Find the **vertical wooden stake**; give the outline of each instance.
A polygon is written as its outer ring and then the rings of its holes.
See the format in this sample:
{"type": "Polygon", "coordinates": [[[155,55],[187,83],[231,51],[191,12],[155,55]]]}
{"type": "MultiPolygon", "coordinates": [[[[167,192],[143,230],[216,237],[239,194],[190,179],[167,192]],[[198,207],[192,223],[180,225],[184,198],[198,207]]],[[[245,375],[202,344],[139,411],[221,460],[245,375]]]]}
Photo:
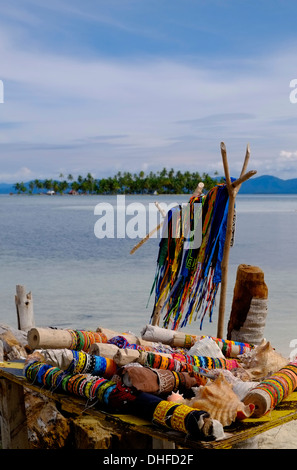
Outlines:
{"type": "Polygon", "coordinates": [[[16,306],[18,322],[18,329],[27,332],[33,327],[35,326],[33,307],[33,299],[31,291],[27,295],[25,286],[21,285],[17,285],[16,288],[15,302],[16,306]]]}
{"type": "Polygon", "coordinates": [[[223,257],[221,265],[222,274],[221,283],[221,288],[218,317],[217,336],[219,338],[223,338],[224,320],[226,297],[227,290],[228,268],[230,247],[232,236],[232,230],[236,196],[240,188],[242,183],[258,172],[254,170],[245,173],[248,164],[250,153],[249,145],[247,146],[246,153],[241,173],[239,178],[233,182],[231,182],[225,144],[221,141],[221,152],[226,182],[226,186],[228,191],[229,199],[228,213],[226,233],[223,257]]]}
{"type": "Polygon", "coordinates": [[[223,256],[221,266],[222,277],[221,278],[221,289],[220,296],[219,311],[217,331],[217,338],[223,338],[224,322],[224,317],[226,298],[227,290],[228,268],[229,255],[230,251],[230,246],[232,234],[232,227],[234,215],[235,197],[231,196],[233,197],[229,197],[228,215],[225,242],[223,256]]]}

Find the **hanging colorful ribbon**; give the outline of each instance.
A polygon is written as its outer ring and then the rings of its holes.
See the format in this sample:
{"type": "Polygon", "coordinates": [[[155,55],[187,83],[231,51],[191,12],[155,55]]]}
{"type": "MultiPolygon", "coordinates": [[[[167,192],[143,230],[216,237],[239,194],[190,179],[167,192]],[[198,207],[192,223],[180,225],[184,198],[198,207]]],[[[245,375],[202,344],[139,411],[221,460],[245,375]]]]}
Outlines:
{"type": "Polygon", "coordinates": [[[183,327],[192,321],[194,314],[196,321],[199,313],[200,323],[200,329],[202,329],[203,320],[207,312],[211,321],[216,296],[221,279],[221,264],[225,240],[229,198],[227,189],[225,184],[219,184],[210,190],[206,196],[201,195],[190,199],[188,213],[190,218],[186,230],[182,218],[182,211],[180,206],[176,206],[173,210],[169,211],[160,243],[157,264],[157,271],[153,285],[155,292],[155,302],[153,312],[161,300],[163,300],[163,327],[176,330],[179,326],[183,327]],[[188,242],[189,237],[198,233],[198,224],[201,224],[202,240],[199,247],[188,242]],[[201,211],[200,218],[196,216],[195,204],[199,204],[201,211]]]}

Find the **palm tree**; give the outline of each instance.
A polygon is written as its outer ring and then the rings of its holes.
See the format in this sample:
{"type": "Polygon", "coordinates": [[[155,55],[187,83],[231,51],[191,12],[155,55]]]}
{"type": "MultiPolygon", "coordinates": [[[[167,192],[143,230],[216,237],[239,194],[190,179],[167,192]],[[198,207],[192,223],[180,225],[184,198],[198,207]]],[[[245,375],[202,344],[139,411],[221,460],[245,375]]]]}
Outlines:
{"type": "Polygon", "coordinates": [[[22,182],[20,183],[16,183],[14,186],[14,187],[18,194],[25,193],[27,189],[24,183],[22,182]]]}
{"type": "Polygon", "coordinates": [[[53,180],[51,179],[47,179],[44,181],[44,185],[45,189],[50,190],[53,188],[53,180]]]}
{"type": "Polygon", "coordinates": [[[34,189],[34,185],[35,187],[34,181],[30,181],[29,184],[29,193],[32,194],[34,189]]]}
{"type": "Polygon", "coordinates": [[[68,182],[65,180],[58,183],[58,189],[60,193],[61,194],[62,194],[67,190],[68,186],[68,182]]]}
{"type": "Polygon", "coordinates": [[[35,179],[34,181],[34,185],[37,190],[41,190],[42,189],[44,185],[43,182],[38,179],[35,179]]]}
{"type": "Polygon", "coordinates": [[[88,192],[92,194],[94,191],[94,178],[91,173],[88,173],[86,179],[86,185],[88,192]]]}

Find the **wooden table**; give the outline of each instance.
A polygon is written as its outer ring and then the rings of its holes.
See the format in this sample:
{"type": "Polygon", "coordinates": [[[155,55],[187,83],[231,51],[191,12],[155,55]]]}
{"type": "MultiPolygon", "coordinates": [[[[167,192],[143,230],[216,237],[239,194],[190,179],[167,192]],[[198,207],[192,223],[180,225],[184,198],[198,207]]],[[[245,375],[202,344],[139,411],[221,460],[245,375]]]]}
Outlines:
{"type": "Polygon", "coordinates": [[[250,418],[235,422],[230,426],[224,428],[226,437],[221,440],[212,442],[196,441],[178,432],[159,428],[150,422],[136,416],[117,413],[111,414],[97,408],[87,408],[83,398],[54,392],[29,383],[23,375],[23,361],[14,362],[0,362],[0,410],[2,425],[1,432],[3,449],[29,449],[27,424],[24,399],[24,387],[44,395],[58,403],[60,409],[74,416],[90,415],[100,421],[116,427],[123,432],[128,429],[141,435],[150,436],[155,444],[152,448],[183,449],[229,449],[247,439],[252,438],[270,429],[281,425],[297,418],[297,392],[293,393],[279,404],[275,410],[260,418],[254,419],[250,418]],[[160,442],[166,442],[166,445],[160,445],[160,442]]]}

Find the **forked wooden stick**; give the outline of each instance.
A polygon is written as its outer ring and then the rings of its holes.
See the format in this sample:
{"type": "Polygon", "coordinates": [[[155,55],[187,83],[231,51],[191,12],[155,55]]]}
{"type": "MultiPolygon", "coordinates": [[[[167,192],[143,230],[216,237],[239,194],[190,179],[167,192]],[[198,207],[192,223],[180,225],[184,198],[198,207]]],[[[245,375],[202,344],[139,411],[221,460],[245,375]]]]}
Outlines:
{"type": "Polygon", "coordinates": [[[221,141],[221,152],[229,199],[226,233],[225,242],[221,267],[222,274],[221,283],[221,287],[219,309],[218,315],[217,338],[223,338],[224,320],[227,287],[228,269],[229,257],[232,234],[232,228],[234,216],[235,202],[236,196],[243,182],[247,180],[257,173],[257,171],[253,170],[246,173],[246,171],[250,155],[250,150],[249,145],[247,145],[246,154],[241,173],[239,178],[233,182],[231,182],[225,144],[221,141]]]}

